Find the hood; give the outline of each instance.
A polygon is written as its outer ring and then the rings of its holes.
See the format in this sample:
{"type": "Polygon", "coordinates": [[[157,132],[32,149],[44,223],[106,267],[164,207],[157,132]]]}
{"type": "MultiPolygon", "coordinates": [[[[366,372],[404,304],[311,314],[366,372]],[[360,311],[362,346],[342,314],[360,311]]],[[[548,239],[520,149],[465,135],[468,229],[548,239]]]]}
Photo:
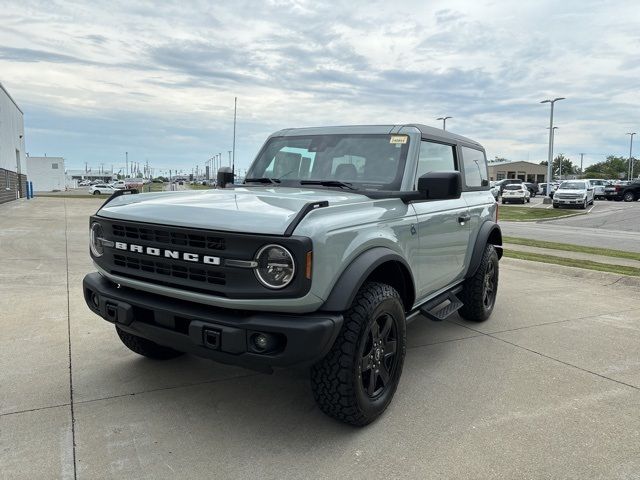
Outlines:
{"type": "Polygon", "coordinates": [[[191,190],[119,196],[98,211],[97,215],[109,218],[139,222],[226,231],[281,235],[307,202],[328,201],[330,206],[351,204],[372,201],[364,195],[333,190],[277,187],[238,187],[230,189],[191,190]]]}

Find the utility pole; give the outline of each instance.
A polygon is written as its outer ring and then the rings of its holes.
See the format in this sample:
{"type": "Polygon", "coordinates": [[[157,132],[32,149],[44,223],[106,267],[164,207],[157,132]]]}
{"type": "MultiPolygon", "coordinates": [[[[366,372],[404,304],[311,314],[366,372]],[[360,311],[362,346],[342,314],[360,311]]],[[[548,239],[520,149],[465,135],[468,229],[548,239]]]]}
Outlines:
{"type": "Polygon", "coordinates": [[[553,152],[553,116],[554,106],[555,102],[565,99],[565,97],[558,97],[552,100],[548,99],[544,100],[539,103],[550,103],[551,107],[550,112],[549,143],[548,156],[547,183],[546,196],[544,200],[544,204],[549,204],[553,202],[550,196],[551,190],[552,174],[553,152]]]}
{"type": "Polygon", "coordinates": [[[125,179],[128,175],[128,152],[125,152],[126,161],[125,172],[125,179]]]}
{"type": "Polygon", "coordinates": [[[234,173],[235,163],[235,147],[236,129],[237,107],[237,97],[234,97],[234,116],[233,133],[233,137],[232,150],[233,154],[232,159],[232,173],[234,173]]]}
{"type": "Polygon", "coordinates": [[[229,162],[230,166],[234,166],[232,164],[232,151],[228,151],[229,157],[229,162]]]}
{"type": "Polygon", "coordinates": [[[586,153],[580,153],[581,159],[580,163],[580,167],[581,175],[584,175],[583,166],[583,158],[585,154],[586,153]]]}
{"type": "Polygon", "coordinates": [[[633,136],[637,133],[635,132],[628,132],[627,135],[630,135],[630,143],[629,164],[629,175],[628,179],[632,181],[633,175],[633,159],[632,154],[633,140],[633,136]]]}

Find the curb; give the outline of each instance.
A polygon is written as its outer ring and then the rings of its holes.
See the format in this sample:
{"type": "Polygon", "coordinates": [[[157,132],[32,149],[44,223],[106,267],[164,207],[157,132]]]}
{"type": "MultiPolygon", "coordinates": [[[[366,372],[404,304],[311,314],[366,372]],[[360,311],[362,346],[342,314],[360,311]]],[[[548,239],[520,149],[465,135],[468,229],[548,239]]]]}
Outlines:
{"type": "Polygon", "coordinates": [[[526,260],[503,257],[499,263],[505,263],[510,266],[523,268],[529,271],[533,270],[542,273],[550,273],[575,278],[583,278],[602,282],[603,287],[612,285],[628,287],[640,291],[640,277],[629,276],[619,274],[579,268],[552,264],[541,262],[526,260]]]}

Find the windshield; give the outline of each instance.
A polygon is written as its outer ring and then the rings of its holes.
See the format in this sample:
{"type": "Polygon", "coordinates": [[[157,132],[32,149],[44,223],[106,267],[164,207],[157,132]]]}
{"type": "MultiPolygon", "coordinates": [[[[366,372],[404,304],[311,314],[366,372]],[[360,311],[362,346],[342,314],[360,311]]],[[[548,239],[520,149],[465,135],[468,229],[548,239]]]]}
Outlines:
{"type": "Polygon", "coordinates": [[[335,184],[330,186],[338,186],[342,183],[356,189],[399,190],[409,145],[409,137],[404,135],[374,134],[327,135],[276,137],[269,140],[247,173],[245,182],[250,183],[259,179],[267,179],[286,186],[298,186],[302,184],[322,182],[335,184]]]}
{"type": "Polygon", "coordinates": [[[520,184],[509,184],[511,185],[506,185],[504,188],[504,190],[520,190],[522,189],[522,185],[520,184]]]}
{"type": "Polygon", "coordinates": [[[584,189],[586,188],[584,183],[582,182],[563,182],[560,186],[559,188],[562,189],[575,189],[573,190],[580,189],[584,189]]]}

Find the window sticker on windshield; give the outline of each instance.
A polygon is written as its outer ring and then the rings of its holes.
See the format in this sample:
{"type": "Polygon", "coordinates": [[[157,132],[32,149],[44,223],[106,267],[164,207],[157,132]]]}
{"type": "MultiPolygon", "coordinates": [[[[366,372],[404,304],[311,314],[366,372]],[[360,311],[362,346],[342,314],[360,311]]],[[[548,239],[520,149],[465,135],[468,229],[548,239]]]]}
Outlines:
{"type": "Polygon", "coordinates": [[[391,135],[389,144],[406,144],[408,139],[409,138],[405,135],[391,135]]]}

